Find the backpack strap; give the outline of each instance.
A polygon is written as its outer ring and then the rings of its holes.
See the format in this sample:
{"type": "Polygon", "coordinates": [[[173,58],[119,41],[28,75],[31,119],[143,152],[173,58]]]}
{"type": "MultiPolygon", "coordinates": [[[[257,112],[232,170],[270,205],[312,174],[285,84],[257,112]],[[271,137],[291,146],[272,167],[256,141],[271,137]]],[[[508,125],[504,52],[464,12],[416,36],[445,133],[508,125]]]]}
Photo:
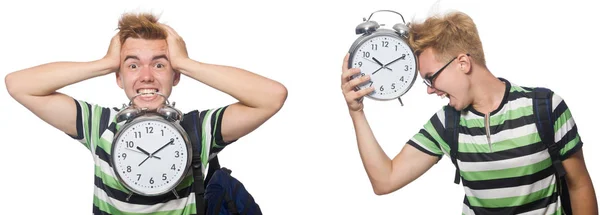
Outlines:
{"type": "Polygon", "coordinates": [[[201,123],[199,117],[199,110],[194,110],[184,115],[181,125],[184,129],[189,137],[192,147],[192,167],[194,182],[194,189],[196,200],[196,214],[201,215],[205,214],[206,203],[204,197],[206,184],[217,169],[220,169],[220,165],[216,154],[209,157],[209,168],[207,173],[206,182],[204,179],[202,169],[202,159],[201,161],[202,148],[201,123]]]}
{"type": "Polygon", "coordinates": [[[551,158],[552,164],[556,172],[558,192],[561,198],[561,205],[566,214],[572,214],[569,194],[566,182],[566,172],[560,158],[560,149],[554,138],[555,137],[552,114],[552,100],[553,92],[546,88],[537,87],[533,89],[533,110],[536,120],[536,126],[542,142],[546,145],[551,158]]]}
{"type": "Polygon", "coordinates": [[[189,136],[192,147],[192,167],[194,182],[194,188],[196,203],[196,214],[201,215],[205,215],[205,207],[204,196],[205,190],[204,183],[204,179],[202,171],[202,167],[201,154],[202,150],[200,130],[199,130],[201,126],[198,126],[199,113],[196,109],[184,115],[181,125],[189,136]]]}
{"type": "Polygon", "coordinates": [[[458,141],[458,129],[460,118],[460,112],[456,110],[450,106],[445,106],[444,110],[445,114],[445,122],[444,139],[448,144],[450,148],[450,152],[449,152],[451,160],[454,165],[456,169],[454,183],[459,185],[460,181],[460,170],[457,163],[458,141]]]}
{"type": "Polygon", "coordinates": [[[536,126],[539,132],[541,140],[547,147],[552,160],[552,164],[556,170],[559,177],[562,177],[566,175],[566,172],[564,168],[560,159],[560,149],[554,139],[554,129],[552,117],[552,93],[549,89],[543,88],[534,88],[533,91],[534,95],[533,100],[533,109],[536,119],[536,126]]]}

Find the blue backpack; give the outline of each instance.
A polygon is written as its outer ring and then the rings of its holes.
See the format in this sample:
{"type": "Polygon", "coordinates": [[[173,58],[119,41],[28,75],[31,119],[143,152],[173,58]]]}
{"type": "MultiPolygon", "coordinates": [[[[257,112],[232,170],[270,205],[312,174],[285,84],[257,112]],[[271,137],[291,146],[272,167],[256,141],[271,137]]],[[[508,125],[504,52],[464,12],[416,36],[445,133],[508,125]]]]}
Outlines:
{"type": "MultiPolygon", "coordinates": [[[[532,92],[533,96],[533,110],[536,120],[536,126],[541,139],[548,149],[555,172],[556,178],[561,183],[557,183],[558,187],[558,192],[560,196],[563,210],[567,215],[571,215],[572,212],[569,193],[566,180],[566,172],[560,158],[560,149],[554,140],[554,130],[552,116],[552,98],[553,92],[546,88],[533,88],[532,92]]],[[[459,184],[460,180],[460,172],[456,158],[458,150],[458,130],[460,118],[460,112],[456,111],[453,107],[446,106],[444,107],[445,115],[445,130],[443,138],[448,144],[450,148],[450,158],[456,169],[454,183],[459,184]]]]}
{"type": "Polygon", "coordinates": [[[209,157],[209,167],[205,182],[201,169],[201,161],[200,157],[201,151],[200,131],[199,112],[195,110],[184,115],[181,125],[189,136],[192,143],[193,152],[192,163],[192,169],[194,177],[194,182],[193,186],[196,197],[196,215],[239,215],[243,214],[252,215],[262,215],[261,209],[247,190],[242,183],[231,175],[231,170],[224,167],[221,168],[217,156],[214,156],[211,160],[209,157]]]}

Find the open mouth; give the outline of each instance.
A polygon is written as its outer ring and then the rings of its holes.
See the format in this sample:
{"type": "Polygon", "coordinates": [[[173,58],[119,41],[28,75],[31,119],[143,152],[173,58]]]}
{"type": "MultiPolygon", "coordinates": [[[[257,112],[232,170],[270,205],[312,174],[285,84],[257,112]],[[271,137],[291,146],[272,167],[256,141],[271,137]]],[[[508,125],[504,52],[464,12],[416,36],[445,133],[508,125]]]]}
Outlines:
{"type": "Polygon", "coordinates": [[[138,94],[145,95],[151,94],[152,95],[158,92],[158,89],[148,88],[141,88],[143,89],[139,89],[136,91],[138,94]]]}
{"type": "Polygon", "coordinates": [[[141,88],[136,91],[139,96],[138,97],[143,100],[148,101],[154,100],[154,99],[159,95],[155,94],[159,92],[158,89],[152,88],[141,88]]]}

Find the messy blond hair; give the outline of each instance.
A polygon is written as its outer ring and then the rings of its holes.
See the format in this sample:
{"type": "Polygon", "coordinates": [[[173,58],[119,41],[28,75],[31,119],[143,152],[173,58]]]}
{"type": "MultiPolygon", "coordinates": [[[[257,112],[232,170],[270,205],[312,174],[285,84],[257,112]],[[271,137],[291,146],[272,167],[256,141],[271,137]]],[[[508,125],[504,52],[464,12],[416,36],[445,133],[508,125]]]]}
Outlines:
{"type": "Polygon", "coordinates": [[[119,35],[120,40],[122,45],[127,38],[131,38],[152,39],[166,39],[168,33],[158,24],[158,17],[152,14],[148,13],[127,13],[123,14],[118,23],[119,35]]]}
{"type": "Polygon", "coordinates": [[[409,44],[418,57],[426,48],[432,48],[438,61],[447,61],[461,53],[464,54],[469,53],[473,60],[478,64],[485,67],[486,63],[482,45],[476,26],[472,19],[467,15],[461,12],[452,12],[442,16],[434,16],[427,19],[422,23],[410,24],[409,44]]]}

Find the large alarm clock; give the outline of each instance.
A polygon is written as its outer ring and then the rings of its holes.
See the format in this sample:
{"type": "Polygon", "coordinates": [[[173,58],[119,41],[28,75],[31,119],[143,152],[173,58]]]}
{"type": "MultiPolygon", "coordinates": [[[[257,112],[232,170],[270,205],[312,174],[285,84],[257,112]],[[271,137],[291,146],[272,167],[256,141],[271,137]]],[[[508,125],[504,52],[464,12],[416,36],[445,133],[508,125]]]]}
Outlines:
{"type": "Polygon", "coordinates": [[[369,87],[374,87],[374,91],[366,96],[375,100],[387,100],[398,99],[403,106],[401,98],[413,85],[417,76],[417,58],[407,41],[409,28],[404,23],[404,19],[401,14],[394,11],[386,10],[380,10],[372,13],[370,17],[356,27],[355,33],[360,35],[352,45],[349,51],[350,55],[348,63],[348,68],[360,68],[361,73],[352,77],[355,78],[359,76],[370,75],[370,81],[359,85],[356,90],[363,89],[369,87]],[[392,28],[393,30],[381,28],[379,24],[371,19],[372,15],[378,12],[390,12],[395,13],[401,16],[403,23],[397,23],[392,28]]]}
{"type": "Polygon", "coordinates": [[[125,122],[114,135],[111,152],[113,169],[117,179],[129,190],[137,194],[145,196],[155,196],[164,194],[171,191],[177,196],[175,188],[186,176],[191,166],[192,152],[191,144],[185,131],[179,124],[182,118],[182,113],[169,104],[168,100],[164,95],[157,93],[165,98],[166,103],[154,111],[149,111],[135,106],[132,101],[136,96],[131,99],[129,106],[121,110],[117,115],[117,123],[125,122]]]}

